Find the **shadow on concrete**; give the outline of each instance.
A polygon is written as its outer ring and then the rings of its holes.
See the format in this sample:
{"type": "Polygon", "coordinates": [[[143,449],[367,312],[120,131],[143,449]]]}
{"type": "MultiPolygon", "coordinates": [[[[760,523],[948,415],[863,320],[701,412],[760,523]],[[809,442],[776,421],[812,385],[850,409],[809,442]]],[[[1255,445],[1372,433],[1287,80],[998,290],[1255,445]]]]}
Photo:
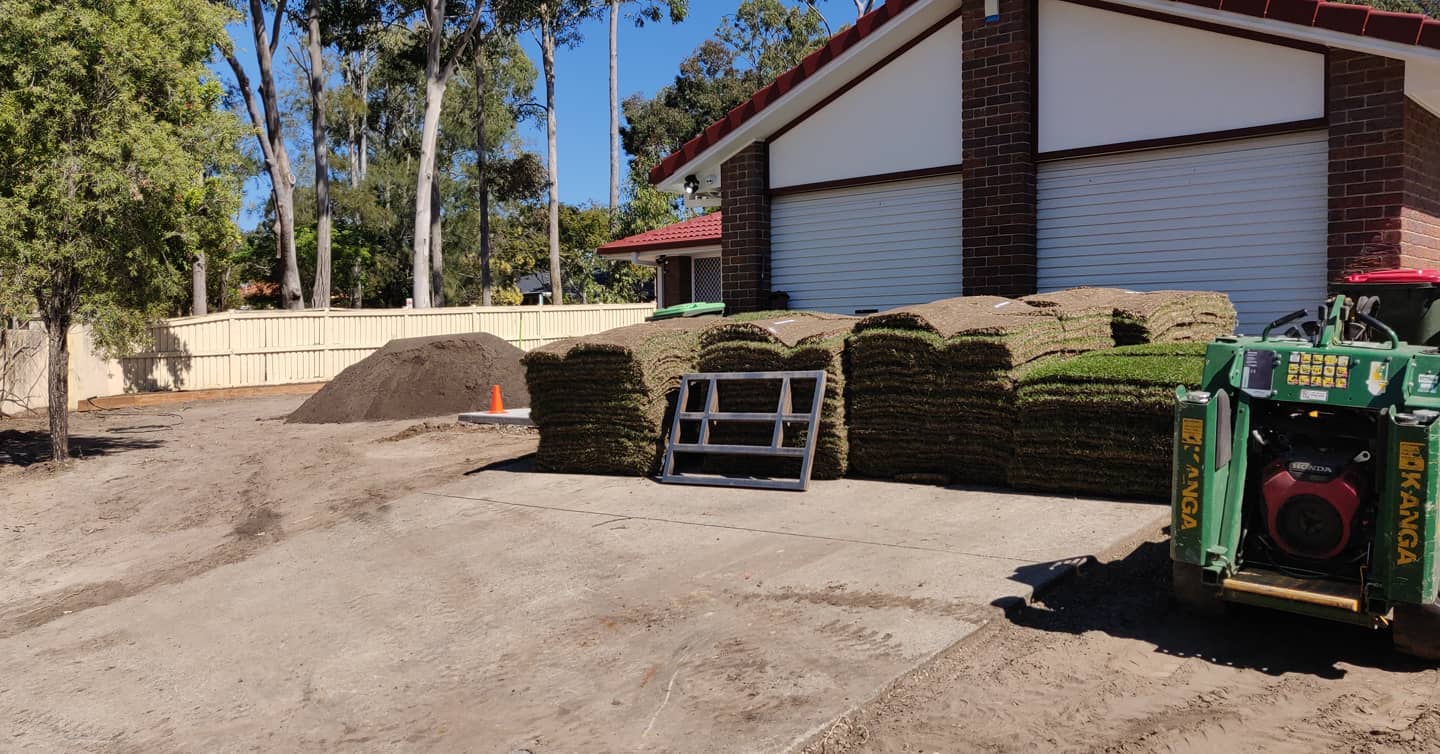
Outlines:
{"type": "MultiPolygon", "coordinates": [[[[45,431],[0,430],[0,465],[13,465],[23,467],[52,460],[49,436],[45,431]]],[[[81,458],[108,455],[123,452],[157,447],[163,443],[155,440],[112,437],[80,436],[72,435],[70,439],[70,454],[72,458],[81,458]]]]}
{"type": "MultiPolygon", "coordinates": [[[[1256,670],[1272,675],[1299,673],[1334,679],[1346,675],[1341,663],[1400,672],[1418,672],[1433,669],[1431,665],[1401,655],[1392,650],[1389,633],[1274,611],[1231,604],[1223,617],[1204,617],[1182,609],[1173,601],[1168,541],[1145,542],[1124,559],[1108,563],[1089,562],[1037,598],[1031,605],[1008,605],[1007,618],[1015,624],[1037,630],[1078,634],[1094,631],[1153,644],[1156,652],[1181,657],[1195,657],[1220,665],[1256,670]]],[[[1019,574],[1029,566],[1017,570],[1017,580],[1033,579],[1034,574],[1019,574]]]]}
{"type": "Polygon", "coordinates": [[[532,473],[536,471],[535,464],[536,456],[534,452],[519,457],[499,460],[478,468],[465,472],[464,476],[470,476],[489,471],[499,471],[519,473],[532,473]]]}

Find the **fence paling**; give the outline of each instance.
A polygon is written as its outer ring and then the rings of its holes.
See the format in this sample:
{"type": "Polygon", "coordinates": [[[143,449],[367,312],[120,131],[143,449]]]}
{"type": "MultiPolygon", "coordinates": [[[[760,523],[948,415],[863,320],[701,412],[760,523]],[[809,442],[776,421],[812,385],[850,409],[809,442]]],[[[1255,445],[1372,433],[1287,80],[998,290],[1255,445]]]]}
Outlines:
{"type": "MultiPolygon", "coordinates": [[[[427,310],[334,310],[235,312],[172,319],[151,328],[149,349],[119,359],[107,360],[95,353],[88,331],[82,328],[71,329],[71,403],[90,397],[151,390],[241,387],[327,380],[395,338],[488,332],[526,350],[567,337],[581,336],[643,321],[654,309],[653,304],[532,307],[463,307],[427,310]]],[[[37,407],[33,395],[30,408],[44,408],[43,394],[37,407]]],[[[0,364],[9,373],[15,373],[14,364],[0,364]]],[[[14,386],[0,384],[0,395],[14,386]]]]}

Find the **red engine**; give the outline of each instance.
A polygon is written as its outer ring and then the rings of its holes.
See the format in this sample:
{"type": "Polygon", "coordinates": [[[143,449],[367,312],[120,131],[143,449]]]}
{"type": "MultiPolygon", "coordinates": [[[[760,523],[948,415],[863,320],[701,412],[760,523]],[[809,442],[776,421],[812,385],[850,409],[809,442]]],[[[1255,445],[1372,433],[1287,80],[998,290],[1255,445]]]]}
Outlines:
{"type": "Polygon", "coordinates": [[[1364,476],[1359,465],[1346,463],[1351,459],[1304,460],[1292,457],[1276,460],[1265,468],[1262,485],[1266,520],[1270,536],[1278,547],[1292,556],[1315,560],[1327,560],[1340,555],[1349,544],[1360,515],[1364,491],[1364,476]]]}

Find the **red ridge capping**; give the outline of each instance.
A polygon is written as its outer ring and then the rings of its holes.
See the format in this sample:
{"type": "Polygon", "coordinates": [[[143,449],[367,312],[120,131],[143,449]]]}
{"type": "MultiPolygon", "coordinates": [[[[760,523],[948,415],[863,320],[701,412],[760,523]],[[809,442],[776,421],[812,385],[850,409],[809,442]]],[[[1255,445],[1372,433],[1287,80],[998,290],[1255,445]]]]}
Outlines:
{"type": "Polygon", "coordinates": [[[1422,24],[1422,28],[1418,40],[1417,44],[1434,49],[1440,49],[1440,21],[1429,19],[1425,19],[1422,24]]]}
{"type": "Polygon", "coordinates": [[[1346,276],[1345,282],[1351,284],[1391,284],[1424,283],[1429,284],[1440,283],[1440,270],[1424,269],[1399,268],[1395,269],[1361,273],[1356,273],[1346,276]]]}
{"type": "Polygon", "coordinates": [[[1268,0],[1222,0],[1221,5],[1222,10],[1240,13],[1256,17],[1264,18],[1266,15],[1268,0]]]}
{"type": "Polygon", "coordinates": [[[722,212],[713,212],[605,244],[596,249],[599,254],[626,254],[634,252],[685,248],[718,244],[721,240],[722,212]]]}
{"type": "Polygon", "coordinates": [[[807,78],[825,67],[862,40],[884,27],[889,21],[919,0],[889,0],[884,4],[857,20],[854,25],[833,36],[825,45],[808,55],[795,67],[782,74],[774,81],[754,94],[748,101],[733,109],[723,118],[710,126],[666,157],[652,170],[649,177],[653,185],[671,176],[681,167],[732,132],[807,78]]]}
{"type": "Polygon", "coordinates": [[[1318,8],[1314,25],[1319,27],[1356,35],[1364,35],[1366,23],[1371,11],[1368,7],[1328,2],[1321,2],[1318,8]]]}
{"type": "Polygon", "coordinates": [[[1365,28],[1366,36],[1384,39],[1400,43],[1413,45],[1417,43],[1425,17],[1407,13],[1401,13],[1372,10],[1365,28]]]}
{"type": "Polygon", "coordinates": [[[1270,0],[1267,12],[1267,17],[1272,19],[1309,26],[1313,25],[1321,0],[1270,0]]]}

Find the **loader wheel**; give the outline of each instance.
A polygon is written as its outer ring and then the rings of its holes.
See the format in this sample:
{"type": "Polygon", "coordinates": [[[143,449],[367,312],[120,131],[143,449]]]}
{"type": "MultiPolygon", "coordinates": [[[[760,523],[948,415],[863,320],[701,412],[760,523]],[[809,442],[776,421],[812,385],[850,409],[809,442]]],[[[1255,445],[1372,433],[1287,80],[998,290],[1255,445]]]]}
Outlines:
{"type": "Polygon", "coordinates": [[[1222,600],[1218,589],[1204,584],[1202,580],[1203,569],[1197,565],[1172,560],[1173,586],[1174,594],[1177,600],[1184,609],[1203,615],[1218,616],[1224,614],[1226,603],[1222,600]]]}
{"type": "Polygon", "coordinates": [[[1401,653],[1426,660],[1440,660],[1440,605],[1435,604],[1421,605],[1399,604],[1394,606],[1394,615],[1392,623],[1392,638],[1394,647],[1401,653]]]}

